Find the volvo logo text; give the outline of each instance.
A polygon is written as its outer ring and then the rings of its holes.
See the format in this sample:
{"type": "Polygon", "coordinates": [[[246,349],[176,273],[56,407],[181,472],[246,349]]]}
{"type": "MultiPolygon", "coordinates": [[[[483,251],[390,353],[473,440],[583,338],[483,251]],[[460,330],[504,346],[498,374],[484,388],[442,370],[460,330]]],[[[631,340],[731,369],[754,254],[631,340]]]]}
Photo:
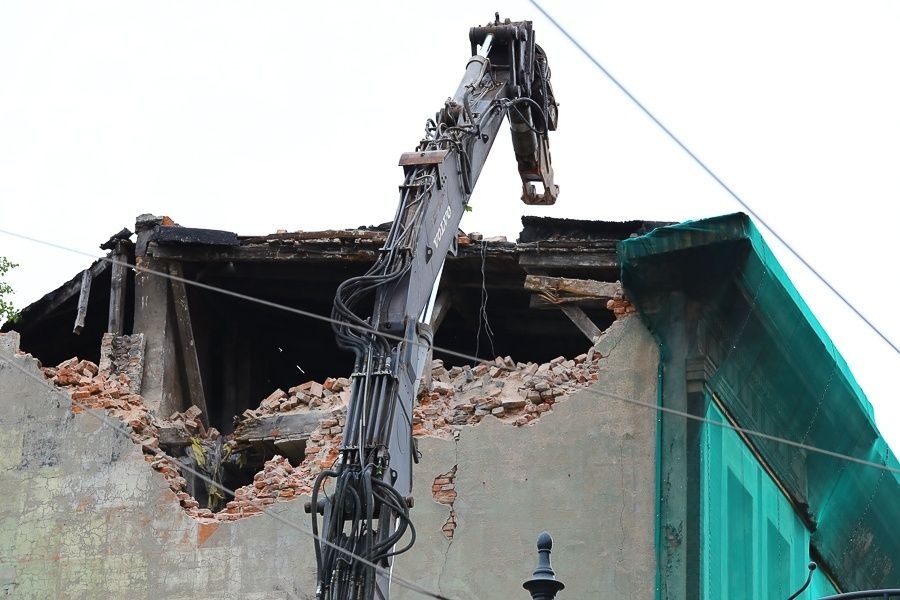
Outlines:
{"type": "Polygon", "coordinates": [[[435,235],[433,239],[433,245],[436,249],[438,245],[441,241],[446,231],[447,226],[452,215],[452,211],[450,206],[448,205],[440,224],[435,235]]]}

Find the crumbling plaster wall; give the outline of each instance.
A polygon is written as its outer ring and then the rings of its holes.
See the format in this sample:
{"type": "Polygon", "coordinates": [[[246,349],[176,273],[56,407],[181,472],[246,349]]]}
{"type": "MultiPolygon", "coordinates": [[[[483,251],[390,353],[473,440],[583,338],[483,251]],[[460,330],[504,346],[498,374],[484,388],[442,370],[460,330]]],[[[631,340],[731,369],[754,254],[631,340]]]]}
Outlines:
{"type": "MultiPolygon", "coordinates": [[[[423,574],[421,581],[453,599],[529,598],[521,586],[536,564],[535,540],[544,528],[555,538],[552,559],[558,577],[567,585],[559,599],[614,598],[650,600],[655,596],[654,528],[656,508],[655,460],[656,446],[656,412],[597,394],[603,391],[655,405],[658,356],[657,346],[638,318],[627,318],[614,323],[595,347],[604,355],[598,383],[559,402],[533,426],[514,428],[490,418],[473,428],[463,428],[456,442],[427,438],[419,441],[423,457],[417,468],[416,503],[413,513],[420,537],[412,557],[404,562],[404,572],[423,574]],[[448,506],[422,500],[427,497],[425,473],[439,475],[447,472],[456,466],[455,481],[457,526],[451,542],[440,531],[448,516],[448,506]]],[[[398,599],[416,599],[416,593],[397,589],[398,599]]]]}
{"type": "MultiPolygon", "coordinates": [[[[421,463],[417,466],[413,515],[419,535],[415,548],[397,561],[395,574],[458,599],[528,597],[520,587],[535,565],[535,536],[546,528],[555,538],[554,565],[567,586],[560,598],[620,597],[650,600],[654,592],[654,554],[656,413],[595,394],[600,390],[650,403],[656,402],[657,346],[637,318],[617,320],[597,345],[604,358],[599,382],[559,403],[533,425],[517,428],[493,418],[460,430],[457,440],[420,439],[421,463]],[[454,469],[456,529],[451,541],[442,533],[450,508],[431,499],[434,478],[454,469]]],[[[88,412],[72,414],[67,395],[46,384],[35,360],[15,352],[12,336],[3,336],[0,347],[0,484],[6,496],[0,506],[0,589],[19,598],[81,597],[142,598],[310,598],[313,587],[313,552],[310,538],[264,514],[225,523],[199,523],[183,511],[161,475],[148,468],[139,447],[88,412]]],[[[302,499],[272,505],[269,510],[307,529],[302,499]]],[[[401,599],[422,597],[396,585],[393,596],[401,599]]]]}
{"type": "MultiPolygon", "coordinates": [[[[0,360],[0,485],[6,497],[0,508],[0,589],[17,598],[192,598],[304,598],[313,581],[313,561],[308,541],[272,518],[250,519],[231,524],[201,524],[186,515],[161,475],[148,468],[139,447],[88,412],[72,414],[67,395],[42,382],[43,376],[33,358],[13,355],[8,343],[0,348],[2,360],[12,359],[14,366],[0,360]]],[[[271,510],[296,523],[307,524],[301,501],[274,506],[271,510]]]]}

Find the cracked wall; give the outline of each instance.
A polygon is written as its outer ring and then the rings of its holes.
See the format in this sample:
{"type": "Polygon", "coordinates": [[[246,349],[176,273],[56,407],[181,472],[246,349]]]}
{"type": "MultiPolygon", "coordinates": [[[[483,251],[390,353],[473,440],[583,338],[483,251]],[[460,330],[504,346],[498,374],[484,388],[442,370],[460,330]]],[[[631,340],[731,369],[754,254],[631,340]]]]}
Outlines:
{"type": "MultiPolygon", "coordinates": [[[[652,598],[654,577],[655,413],[596,395],[599,390],[652,403],[656,401],[657,347],[636,317],[614,323],[598,344],[599,381],[559,402],[525,428],[491,415],[472,426],[461,426],[446,438],[420,438],[421,461],[416,470],[414,520],[420,537],[415,548],[399,559],[394,573],[458,599],[527,596],[520,586],[533,569],[535,537],[545,528],[555,536],[554,563],[570,598],[603,597],[652,598]],[[432,501],[435,481],[452,473],[453,497],[450,504],[432,501]]],[[[310,538],[265,515],[228,522],[202,522],[187,515],[161,473],[148,469],[140,448],[96,419],[92,408],[73,414],[69,395],[45,383],[35,360],[15,353],[7,341],[0,353],[34,378],[0,361],[0,484],[8,492],[0,513],[0,587],[22,598],[70,597],[189,598],[308,598],[313,586],[313,558],[310,538]]],[[[302,527],[309,527],[301,495],[295,500],[270,505],[269,510],[302,527]]],[[[419,595],[395,587],[396,598],[415,598],[419,595]]]]}
{"type": "Polygon", "coordinates": [[[457,495],[455,489],[455,484],[456,474],[458,466],[454,465],[450,470],[435,477],[432,486],[432,497],[435,503],[444,505],[448,507],[448,514],[447,519],[441,529],[447,539],[452,541],[457,522],[454,507],[454,503],[457,495]]]}
{"type": "MultiPolygon", "coordinates": [[[[432,495],[435,479],[453,473],[452,509],[456,523],[450,540],[443,529],[448,519],[449,504],[417,501],[413,514],[420,537],[413,555],[402,564],[415,564],[413,572],[433,574],[432,578],[420,580],[452,598],[528,598],[520,584],[530,576],[536,560],[534,545],[538,534],[546,529],[554,536],[553,563],[558,577],[567,585],[558,598],[614,598],[652,600],[655,592],[654,528],[656,507],[655,461],[656,445],[656,412],[599,395],[603,392],[655,405],[658,356],[656,343],[637,318],[625,318],[612,325],[597,344],[596,351],[603,355],[597,382],[557,403],[529,427],[513,427],[499,419],[484,419],[478,426],[462,428],[454,439],[421,438],[419,447],[423,455],[414,489],[417,499],[432,495]]],[[[396,598],[411,600],[418,597],[415,593],[397,589],[396,598]]]]}
{"type": "MultiPolygon", "coordinates": [[[[313,581],[313,563],[307,540],[273,519],[249,519],[227,524],[203,524],[185,514],[162,474],[147,467],[141,448],[91,415],[98,409],[72,413],[69,395],[41,381],[43,375],[34,359],[14,354],[0,342],[0,357],[13,363],[0,362],[0,485],[6,491],[0,514],[0,588],[19,599],[106,597],[138,599],[175,598],[306,598],[313,581]]],[[[306,524],[302,503],[286,503],[271,508],[289,521],[306,524]]]]}

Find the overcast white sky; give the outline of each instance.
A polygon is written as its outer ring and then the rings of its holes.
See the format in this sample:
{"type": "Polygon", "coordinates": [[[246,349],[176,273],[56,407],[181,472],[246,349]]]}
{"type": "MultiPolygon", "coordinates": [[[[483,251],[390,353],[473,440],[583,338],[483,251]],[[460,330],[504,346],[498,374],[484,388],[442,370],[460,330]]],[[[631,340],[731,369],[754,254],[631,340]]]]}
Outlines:
{"type": "MultiPolygon", "coordinates": [[[[375,224],[392,219],[401,175],[396,158],[419,142],[424,122],[456,88],[468,56],[468,27],[489,21],[495,9],[514,19],[531,19],[550,60],[561,123],[550,144],[561,195],[556,207],[524,207],[510,143],[502,136],[489,159],[462,229],[516,237],[521,214],[609,220],[639,219],[679,221],[738,211],[739,207],[620,93],[527,2],[356,2],[96,1],[0,2],[0,227],[90,252],[141,213],[168,214],[182,225],[233,230],[243,234],[375,224]]],[[[547,2],[545,7],[643,102],[892,339],[899,342],[896,224],[900,193],[900,3],[895,1],[829,2],[547,2]]],[[[900,449],[900,411],[896,402],[899,358],[767,235],[770,244],[850,365],[874,405],[880,427],[895,450],[900,449]]],[[[0,253],[22,264],[9,278],[21,308],[68,279],[91,262],[84,257],[0,236],[0,253]]]]}

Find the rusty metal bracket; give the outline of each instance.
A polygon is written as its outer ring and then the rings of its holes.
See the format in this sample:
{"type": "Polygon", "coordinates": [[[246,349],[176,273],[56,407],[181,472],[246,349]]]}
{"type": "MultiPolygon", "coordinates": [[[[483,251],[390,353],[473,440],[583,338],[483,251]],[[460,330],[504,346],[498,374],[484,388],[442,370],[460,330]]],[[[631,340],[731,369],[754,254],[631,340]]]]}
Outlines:
{"type": "Polygon", "coordinates": [[[402,154],[399,160],[399,166],[407,167],[408,166],[423,166],[439,164],[443,163],[450,151],[445,149],[442,150],[407,152],[402,154]]]}

